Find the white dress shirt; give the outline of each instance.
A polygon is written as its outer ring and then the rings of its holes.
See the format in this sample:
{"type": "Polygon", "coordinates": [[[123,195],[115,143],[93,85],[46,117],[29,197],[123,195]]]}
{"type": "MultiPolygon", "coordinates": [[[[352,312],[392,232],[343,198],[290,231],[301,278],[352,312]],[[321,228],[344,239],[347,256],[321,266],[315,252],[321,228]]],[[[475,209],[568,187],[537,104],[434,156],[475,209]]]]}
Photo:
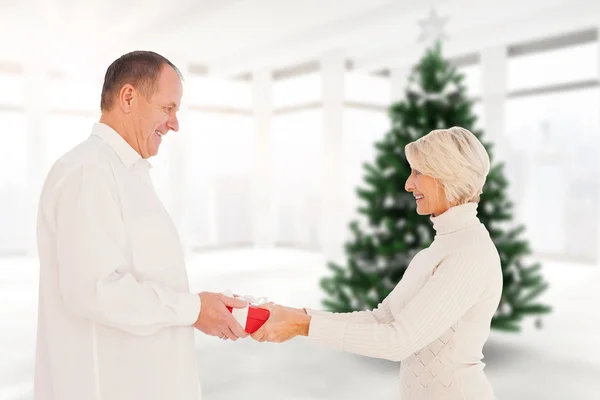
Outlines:
{"type": "Polygon", "coordinates": [[[196,321],[200,308],[200,300],[197,294],[190,293],[182,248],[176,228],[153,188],[149,177],[150,163],[142,158],[116,131],[104,124],[96,123],[88,139],[59,159],[51,169],[42,190],[38,213],[38,247],[40,262],[39,312],[34,391],[35,400],[197,400],[201,399],[192,323],[196,321]]]}

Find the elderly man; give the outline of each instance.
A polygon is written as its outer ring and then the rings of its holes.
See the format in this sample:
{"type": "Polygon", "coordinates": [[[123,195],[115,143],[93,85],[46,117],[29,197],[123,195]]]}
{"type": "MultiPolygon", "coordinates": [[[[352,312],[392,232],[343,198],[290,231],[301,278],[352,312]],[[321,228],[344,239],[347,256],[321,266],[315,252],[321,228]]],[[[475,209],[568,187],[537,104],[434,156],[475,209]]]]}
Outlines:
{"type": "Polygon", "coordinates": [[[40,261],[39,319],[34,391],[36,400],[105,400],[158,399],[197,400],[201,398],[194,344],[194,328],[207,334],[235,340],[247,335],[226,307],[244,307],[247,303],[215,293],[190,293],[183,252],[176,228],[153,188],[149,175],[150,164],[147,159],[157,154],[161,143],[169,131],[178,131],[177,113],[183,92],[180,73],[172,63],[156,53],[138,51],[121,56],[107,70],[101,96],[101,120],[93,126],[91,136],[57,161],[51,169],[43,187],[38,212],[38,246],[40,261]]]}

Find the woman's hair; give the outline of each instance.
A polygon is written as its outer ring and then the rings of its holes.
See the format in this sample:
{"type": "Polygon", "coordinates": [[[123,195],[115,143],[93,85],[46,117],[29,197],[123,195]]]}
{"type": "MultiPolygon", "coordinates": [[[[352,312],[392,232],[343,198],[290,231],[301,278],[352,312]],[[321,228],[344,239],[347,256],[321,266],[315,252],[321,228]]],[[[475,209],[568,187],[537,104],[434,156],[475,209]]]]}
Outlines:
{"type": "Polygon", "coordinates": [[[435,178],[443,185],[447,199],[450,203],[463,204],[469,202],[478,202],[483,187],[490,169],[490,158],[484,147],[474,134],[465,128],[455,126],[448,129],[438,129],[405,146],[405,151],[408,162],[415,169],[424,174],[435,178]]]}

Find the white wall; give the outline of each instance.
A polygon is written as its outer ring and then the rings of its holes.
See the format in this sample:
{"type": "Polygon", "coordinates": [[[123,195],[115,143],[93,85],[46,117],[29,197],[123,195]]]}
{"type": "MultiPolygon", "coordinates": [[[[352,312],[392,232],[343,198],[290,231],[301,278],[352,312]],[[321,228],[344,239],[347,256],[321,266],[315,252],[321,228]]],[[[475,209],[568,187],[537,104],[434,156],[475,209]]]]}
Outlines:
{"type": "MultiPolygon", "coordinates": [[[[187,175],[184,193],[185,215],[180,219],[188,250],[208,247],[256,244],[256,229],[262,229],[269,245],[296,246],[324,252],[323,208],[327,197],[323,183],[324,172],[334,164],[328,163],[325,144],[322,71],[317,70],[291,77],[264,81],[271,85],[271,109],[260,126],[253,117],[252,82],[188,74],[185,80],[186,125],[177,134],[185,151],[184,166],[174,163],[168,136],[159,155],[151,160],[155,167],[152,173],[158,191],[171,211],[176,205],[171,181],[179,172],[187,175]],[[257,148],[256,125],[265,130],[266,168],[268,214],[256,208],[262,186],[257,184],[257,148]]],[[[598,236],[598,162],[600,121],[598,87],[578,84],[598,80],[598,41],[558,49],[511,57],[505,49],[482,49],[482,63],[461,67],[470,94],[480,99],[473,108],[488,139],[501,146],[517,221],[527,224],[527,237],[538,254],[586,260],[596,260],[598,236]],[[552,87],[563,84],[576,85],[557,90],[552,87]]],[[[0,70],[0,123],[4,128],[3,145],[0,149],[0,193],[4,205],[0,209],[0,253],[34,252],[35,205],[42,178],[54,160],[88,135],[92,123],[97,120],[101,80],[46,75],[40,65],[20,70],[0,70]]],[[[386,108],[402,84],[381,76],[346,71],[343,78],[342,133],[339,150],[341,202],[343,213],[335,224],[348,235],[347,222],[356,218],[359,204],[354,191],[363,181],[362,162],[375,160],[373,144],[390,128],[386,108]]]]}

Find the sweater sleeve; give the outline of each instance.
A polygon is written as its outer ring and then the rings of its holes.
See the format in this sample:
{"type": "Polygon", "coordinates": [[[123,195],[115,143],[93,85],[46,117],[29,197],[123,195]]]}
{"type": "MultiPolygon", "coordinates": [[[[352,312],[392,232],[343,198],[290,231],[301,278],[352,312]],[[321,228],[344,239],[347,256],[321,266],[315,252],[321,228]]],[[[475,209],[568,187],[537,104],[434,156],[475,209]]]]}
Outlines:
{"type": "Polygon", "coordinates": [[[463,254],[452,254],[442,262],[428,281],[412,300],[396,315],[393,323],[380,324],[352,322],[329,319],[320,315],[311,316],[308,336],[310,340],[336,348],[340,350],[361,355],[395,361],[401,361],[439,337],[447,330],[475,304],[485,290],[493,263],[485,254],[463,254]]]}
{"type": "Polygon", "coordinates": [[[380,303],[376,309],[372,310],[350,312],[348,313],[336,313],[310,309],[308,308],[304,308],[309,316],[320,316],[331,319],[348,322],[369,323],[391,323],[395,319],[390,310],[389,301],[389,295],[380,303]]]}

